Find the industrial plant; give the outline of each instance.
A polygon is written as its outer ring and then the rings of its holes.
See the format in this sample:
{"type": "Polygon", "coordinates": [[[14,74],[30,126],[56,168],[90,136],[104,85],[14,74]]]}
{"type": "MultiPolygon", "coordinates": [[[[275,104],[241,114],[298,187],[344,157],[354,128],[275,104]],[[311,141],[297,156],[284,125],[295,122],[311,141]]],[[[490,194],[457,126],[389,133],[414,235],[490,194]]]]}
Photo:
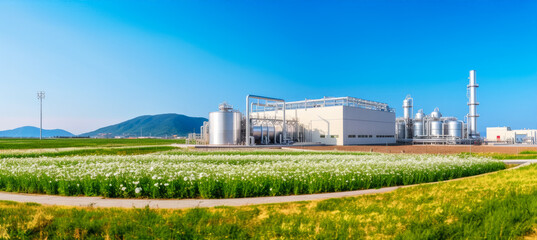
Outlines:
{"type": "Polygon", "coordinates": [[[471,70],[467,88],[469,112],[465,118],[466,122],[453,117],[443,117],[438,108],[427,116],[421,109],[413,116],[413,99],[408,95],[403,102],[403,117],[396,118],[395,109],[384,103],[352,97],[326,97],[319,99],[307,99],[300,101],[287,102],[282,99],[252,95],[246,96],[246,113],[242,113],[226,103],[220,104],[218,111],[209,113],[209,121],[204,123],[199,134],[192,134],[188,137],[201,144],[219,145],[244,145],[248,146],[261,145],[317,144],[330,145],[358,145],[381,144],[474,144],[482,141],[477,129],[477,111],[476,90],[478,86],[476,82],[475,71],[471,70]]]}
{"type": "Polygon", "coordinates": [[[469,111],[465,118],[467,122],[462,121],[454,117],[443,117],[438,108],[436,108],[429,115],[425,115],[422,109],[418,110],[413,119],[413,100],[409,95],[404,99],[403,106],[404,116],[396,119],[396,129],[397,141],[401,143],[424,144],[466,144],[481,143],[480,135],[477,130],[477,119],[478,115],[476,109],[479,104],[476,99],[476,90],[479,86],[476,82],[476,74],[474,69],[470,71],[468,90],[467,95],[469,99],[468,105],[469,111]]]}

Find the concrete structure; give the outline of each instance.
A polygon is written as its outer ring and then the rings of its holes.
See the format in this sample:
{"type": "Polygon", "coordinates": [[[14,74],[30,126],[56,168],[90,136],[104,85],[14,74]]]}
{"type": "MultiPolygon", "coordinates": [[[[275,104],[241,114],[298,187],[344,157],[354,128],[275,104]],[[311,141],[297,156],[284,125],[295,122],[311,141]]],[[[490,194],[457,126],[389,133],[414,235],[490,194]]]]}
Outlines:
{"type": "Polygon", "coordinates": [[[531,129],[513,130],[509,127],[490,127],[485,131],[487,132],[486,137],[487,142],[490,143],[516,144],[537,144],[537,129],[531,129]]]}
{"type": "MultiPolygon", "coordinates": [[[[307,100],[292,102],[285,102],[285,108],[281,107],[276,107],[271,109],[255,110],[250,113],[249,119],[274,119],[279,120],[284,119],[287,124],[287,139],[291,142],[317,142],[329,145],[385,144],[391,144],[395,143],[395,111],[386,105],[387,104],[349,97],[342,97],[338,98],[326,98],[311,100],[307,100]]],[[[277,128],[278,124],[274,124],[277,128]]]]}

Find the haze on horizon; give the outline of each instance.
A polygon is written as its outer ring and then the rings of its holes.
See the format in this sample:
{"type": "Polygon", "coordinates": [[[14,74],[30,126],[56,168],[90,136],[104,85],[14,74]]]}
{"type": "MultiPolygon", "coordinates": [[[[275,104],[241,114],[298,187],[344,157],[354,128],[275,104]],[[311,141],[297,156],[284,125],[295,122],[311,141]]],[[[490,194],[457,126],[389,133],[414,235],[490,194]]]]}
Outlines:
{"type": "Polygon", "coordinates": [[[35,92],[45,90],[43,128],[48,129],[60,128],[79,134],[142,115],[166,113],[176,113],[207,118],[209,112],[216,110],[219,103],[225,101],[244,111],[245,95],[252,94],[282,98],[289,101],[328,96],[350,96],[388,103],[402,116],[402,100],[410,93],[414,99],[415,112],[422,107],[427,114],[438,106],[444,116],[455,116],[462,120],[468,111],[466,92],[468,72],[474,68],[477,72],[479,112],[478,129],[483,135],[487,126],[510,126],[514,128],[537,128],[537,1],[382,1],[235,1],[198,2],[194,1],[54,1],[0,0],[0,130],[26,126],[39,126],[39,105],[35,92]]]}

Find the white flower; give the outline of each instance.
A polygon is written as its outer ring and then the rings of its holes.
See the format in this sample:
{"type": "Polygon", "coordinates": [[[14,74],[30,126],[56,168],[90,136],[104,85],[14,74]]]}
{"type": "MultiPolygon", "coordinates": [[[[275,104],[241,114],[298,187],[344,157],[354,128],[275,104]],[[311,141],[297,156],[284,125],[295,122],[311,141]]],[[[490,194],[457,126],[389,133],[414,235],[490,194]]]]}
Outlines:
{"type": "Polygon", "coordinates": [[[136,188],[135,189],[135,193],[137,194],[141,192],[142,188],[138,187],[136,188]]]}

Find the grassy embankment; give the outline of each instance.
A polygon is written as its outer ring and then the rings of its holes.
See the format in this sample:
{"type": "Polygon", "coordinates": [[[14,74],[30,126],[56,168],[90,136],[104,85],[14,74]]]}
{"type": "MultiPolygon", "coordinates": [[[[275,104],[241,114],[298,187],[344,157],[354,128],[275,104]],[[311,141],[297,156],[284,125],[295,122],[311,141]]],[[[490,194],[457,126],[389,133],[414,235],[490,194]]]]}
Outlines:
{"type": "Polygon", "coordinates": [[[327,239],[362,238],[385,239],[507,239],[535,233],[537,220],[537,164],[510,171],[505,171],[462,180],[435,184],[428,184],[400,189],[390,193],[319,201],[236,207],[224,207],[181,210],[173,210],[85,208],[57,207],[5,202],[0,202],[0,237],[25,238],[74,239],[94,238],[99,239],[140,239],[157,238],[164,239],[229,238],[233,239],[262,238],[327,239]]]}
{"type": "Polygon", "coordinates": [[[115,147],[136,146],[159,145],[167,145],[177,143],[181,144],[186,141],[183,139],[174,140],[162,139],[45,139],[41,140],[37,139],[13,139],[5,138],[0,140],[0,149],[4,150],[9,149],[34,149],[57,148],[63,148],[84,147],[88,148],[105,147],[115,147]]]}
{"type": "Polygon", "coordinates": [[[501,160],[520,159],[537,159],[537,151],[521,151],[520,153],[516,154],[495,153],[471,153],[473,154],[467,153],[463,153],[460,155],[468,155],[480,157],[489,157],[495,159],[501,160]]]}
{"type": "Polygon", "coordinates": [[[136,147],[114,148],[100,148],[84,149],[55,151],[33,152],[27,152],[5,153],[0,153],[0,159],[9,158],[25,158],[48,157],[54,157],[77,156],[91,156],[114,155],[120,156],[125,155],[139,155],[160,152],[166,152],[177,148],[170,146],[151,146],[149,147],[136,147]]]}

